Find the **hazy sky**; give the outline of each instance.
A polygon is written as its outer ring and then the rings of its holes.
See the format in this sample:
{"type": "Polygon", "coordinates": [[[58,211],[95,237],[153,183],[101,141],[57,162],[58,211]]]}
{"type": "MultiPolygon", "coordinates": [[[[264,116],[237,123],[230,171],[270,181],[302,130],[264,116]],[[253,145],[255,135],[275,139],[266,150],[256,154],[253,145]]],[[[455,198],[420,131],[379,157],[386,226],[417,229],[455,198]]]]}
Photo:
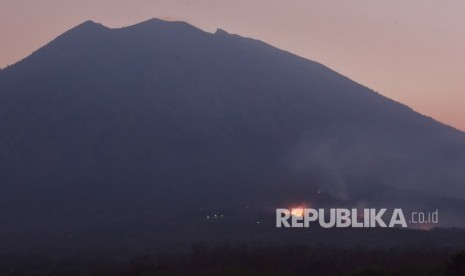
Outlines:
{"type": "Polygon", "coordinates": [[[404,103],[418,111],[465,131],[465,1],[461,0],[338,0],[181,0],[70,0],[0,0],[0,67],[15,63],[68,29],[88,19],[101,23],[109,27],[119,27],[129,25],[155,17],[168,20],[183,20],[210,32],[218,28],[245,36],[257,38],[281,48],[322,63],[344,75],[389,97],[404,103]]]}

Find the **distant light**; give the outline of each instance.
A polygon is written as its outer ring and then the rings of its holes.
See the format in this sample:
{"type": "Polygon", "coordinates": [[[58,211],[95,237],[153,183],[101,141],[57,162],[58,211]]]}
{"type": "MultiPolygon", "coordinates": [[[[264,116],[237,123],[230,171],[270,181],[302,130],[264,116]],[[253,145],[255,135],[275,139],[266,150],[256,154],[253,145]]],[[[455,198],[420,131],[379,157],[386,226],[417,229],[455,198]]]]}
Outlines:
{"type": "Polygon", "coordinates": [[[302,208],[295,208],[297,209],[292,209],[291,211],[291,215],[297,217],[303,217],[304,211],[304,209],[302,208]]]}

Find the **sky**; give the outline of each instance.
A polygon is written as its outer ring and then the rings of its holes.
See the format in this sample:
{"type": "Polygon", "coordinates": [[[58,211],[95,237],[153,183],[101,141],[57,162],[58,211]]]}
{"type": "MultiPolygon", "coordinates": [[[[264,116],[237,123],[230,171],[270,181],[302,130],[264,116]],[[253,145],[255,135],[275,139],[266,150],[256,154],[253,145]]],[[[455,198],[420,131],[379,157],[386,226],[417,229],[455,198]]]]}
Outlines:
{"type": "Polygon", "coordinates": [[[38,1],[22,0],[0,0],[0,68],[15,63],[67,30],[87,20],[92,20],[109,27],[121,27],[131,25],[152,18],[185,21],[206,31],[213,32],[218,28],[244,36],[256,38],[303,57],[317,61],[350,78],[390,98],[408,105],[417,111],[465,131],[465,1],[461,0],[353,0],[349,1],[341,0],[188,0],[42,0],[38,1]]]}

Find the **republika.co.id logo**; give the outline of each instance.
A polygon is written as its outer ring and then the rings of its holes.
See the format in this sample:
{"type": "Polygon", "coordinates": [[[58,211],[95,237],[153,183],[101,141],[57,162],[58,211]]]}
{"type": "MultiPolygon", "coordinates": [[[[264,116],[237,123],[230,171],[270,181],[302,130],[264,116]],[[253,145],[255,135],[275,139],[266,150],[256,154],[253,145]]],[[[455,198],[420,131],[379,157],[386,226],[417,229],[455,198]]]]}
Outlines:
{"type": "Polygon", "coordinates": [[[323,228],[346,228],[350,227],[355,228],[373,228],[377,227],[388,228],[406,228],[410,225],[433,225],[439,223],[439,211],[437,210],[430,212],[410,212],[410,219],[407,224],[406,216],[401,208],[397,208],[390,210],[386,208],[378,209],[371,208],[357,209],[332,208],[328,210],[323,208],[316,209],[308,208],[284,209],[276,209],[276,227],[295,228],[303,228],[310,227],[310,223],[316,223],[323,228]]]}

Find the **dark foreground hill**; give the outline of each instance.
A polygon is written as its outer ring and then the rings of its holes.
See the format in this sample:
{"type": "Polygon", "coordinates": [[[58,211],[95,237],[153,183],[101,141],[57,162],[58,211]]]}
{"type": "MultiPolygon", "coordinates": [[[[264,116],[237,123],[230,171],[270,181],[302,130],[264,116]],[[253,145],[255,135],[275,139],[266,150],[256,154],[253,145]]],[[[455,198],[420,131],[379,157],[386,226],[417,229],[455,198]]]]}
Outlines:
{"type": "MultiPolygon", "coordinates": [[[[50,251],[72,238],[103,235],[102,243],[122,242],[130,248],[145,243],[144,238],[137,240],[137,231],[150,232],[161,224],[196,216],[203,218],[216,212],[235,212],[249,208],[272,213],[274,208],[304,202],[317,206],[402,207],[418,210],[440,210],[442,225],[465,225],[465,134],[419,114],[356,83],[318,63],[304,59],[256,40],[229,34],[220,30],[213,34],[201,31],[185,23],[150,20],[127,28],[113,29],[88,21],[72,29],[20,62],[0,71],[0,205],[1,233],[6,239],[6,249],[27,250],[34,244],[54,244],[50,251]]],[[[183,227],[192,230],[180,238],[187,243],[198,230],[193,223],[183,227]]]]}
{"type": "Polygon", "coordinates": [[[71,276],[111,276],[148,275],[152,276],[161,275],[216,275],[220,276],[251,275],[290,275],[295,276],[308,275],[331,276],[422,276],[426,275],[443,276],[463,276],[465,272],[465,251],[442,249],[410,249],[406,248],[398,249],[354,249],[323,247],[311,248],[299,245],[295,245],[283,247],[256,245],[242,246],[213,247],[196,246],[186,253],[181,254],[152,256],[148,255],[143,255],[127,260],[120,260],[108,258],[95,259],[81,258],[64,260],[60,259],[51,259],[35,256],[0,256],[0,275],[71,276]]]}

